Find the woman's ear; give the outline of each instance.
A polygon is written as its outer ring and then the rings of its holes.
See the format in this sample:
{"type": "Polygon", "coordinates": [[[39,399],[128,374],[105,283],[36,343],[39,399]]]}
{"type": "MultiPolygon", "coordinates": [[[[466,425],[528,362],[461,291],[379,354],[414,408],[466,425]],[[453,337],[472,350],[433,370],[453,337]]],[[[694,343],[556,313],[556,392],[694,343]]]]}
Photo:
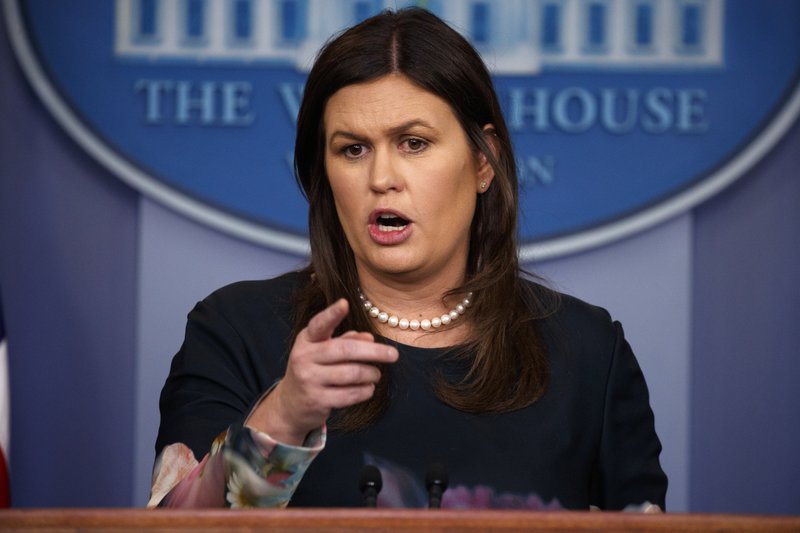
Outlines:
{"type": "MultiPolygon", "coordinates": [[[[477,186],[477,192],[480,194],[486,192],[490,187],[495,175],[494,170],[487,157],[480,149],[478,152],[478,164],[477,175],[478,179],[477,186]]],[[[492,153],[495,160],[497,160],[499,151],[498,140],[495,133],[495,129],[493,124],[486,124],[482,129],[485,141],[492,153]]]]}

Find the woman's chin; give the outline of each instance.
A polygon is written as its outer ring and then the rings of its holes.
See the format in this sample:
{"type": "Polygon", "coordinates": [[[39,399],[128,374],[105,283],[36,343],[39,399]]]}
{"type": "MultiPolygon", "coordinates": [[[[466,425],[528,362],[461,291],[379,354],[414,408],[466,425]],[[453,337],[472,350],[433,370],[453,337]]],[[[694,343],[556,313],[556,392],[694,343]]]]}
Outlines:
{"type": "Polygon", "coordinates": [[[391,247],[382,247],[369,253],[364,263],[368,269],[379,274],[397,276],[408,276],[425,269],[425,261],[423,255],[411,249],[407,246],[393,246],[391,247]]]}

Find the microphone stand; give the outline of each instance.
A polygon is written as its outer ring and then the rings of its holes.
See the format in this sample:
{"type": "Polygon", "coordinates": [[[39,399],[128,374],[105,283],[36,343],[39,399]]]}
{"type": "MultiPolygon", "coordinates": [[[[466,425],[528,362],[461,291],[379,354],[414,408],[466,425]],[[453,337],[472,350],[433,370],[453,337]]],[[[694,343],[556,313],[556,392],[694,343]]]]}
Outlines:
{"type": "Polygon", "coordinates": [[[362,494],[365,507],[374,508],[377,506],[377,497],[382,488],[382,477],[379,469],[373,465],[367,465],[362,469],[359,481],[359,488],[362,494]]]}
{"type": "Polygon", "coordinates": [[[449,480],[446,468],[440,463],[435,463],[431,465],[426,476],[425,483],[428,494],[428,507],[431,509],[437,509],[441,508],[442,497],[448,485],[449,480]]]}

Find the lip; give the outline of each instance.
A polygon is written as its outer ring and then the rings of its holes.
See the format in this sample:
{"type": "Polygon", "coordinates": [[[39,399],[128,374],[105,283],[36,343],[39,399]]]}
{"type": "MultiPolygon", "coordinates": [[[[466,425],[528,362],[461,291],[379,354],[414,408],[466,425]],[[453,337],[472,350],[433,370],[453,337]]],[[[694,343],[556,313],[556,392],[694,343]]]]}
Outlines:
{"type": "Polygon", "coordinates": [[[373,242],[382,245],[397,245],[407,240],[411,235],[413,231],[413,221],[407,216],[401,212],[393,209],[383,208],[373,210],[370,214],[368,227],[370,236],[373,242]],[[378,217],[382,214],[389,214],[404,219],[409,223],[401,229],[393,231],[381,231],[378,226],[378,217]]]}

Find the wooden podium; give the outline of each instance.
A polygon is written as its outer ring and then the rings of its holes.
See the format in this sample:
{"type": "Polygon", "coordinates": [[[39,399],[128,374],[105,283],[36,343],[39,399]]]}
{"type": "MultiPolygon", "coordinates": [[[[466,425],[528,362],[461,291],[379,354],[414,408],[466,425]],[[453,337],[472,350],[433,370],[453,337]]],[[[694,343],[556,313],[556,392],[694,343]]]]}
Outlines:
{"type": "Polygon", "coordinates": [[[152,532],[243,532],[266,531],[277,533],[322,532],[371,532],[410,531],[427,532],[580,532],[663,532],[667,533],[730,532],[744,533],[757,532],[800,532],[800,517],[743,515],[681,514],[646,515],[629,513],[587,512],[484,511],[424,510],[327,509],[243,510],[155,510],[133,509],[11,509],[0,512],[0,531],[9,532],[147,531],[152,532]]]}

